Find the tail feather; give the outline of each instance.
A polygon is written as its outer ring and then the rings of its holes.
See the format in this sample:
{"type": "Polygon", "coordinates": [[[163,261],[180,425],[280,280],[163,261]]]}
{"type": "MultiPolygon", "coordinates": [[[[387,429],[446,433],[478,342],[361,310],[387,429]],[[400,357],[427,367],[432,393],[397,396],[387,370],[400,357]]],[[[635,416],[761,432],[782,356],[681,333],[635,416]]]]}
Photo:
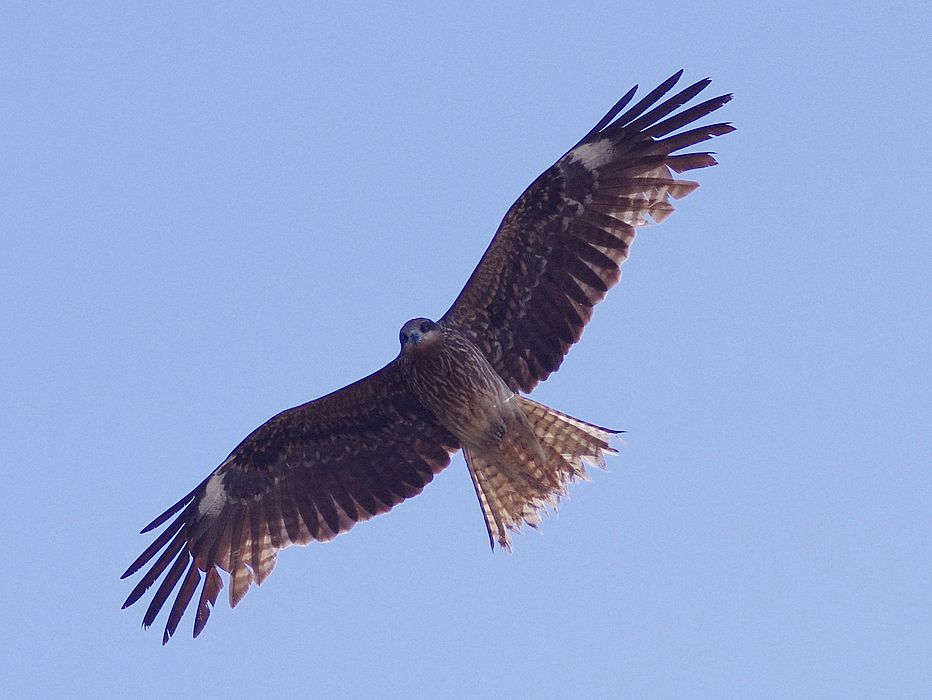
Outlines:
{"type": "Polygon", "coordinates": [[[518,532],[524,523],[535,528],[540,522],[542,512],[557,506],[561,497],[566,494],[566,485],[574,481],[588,480],[585,463],[605,469],[604,455],[618,452],[610,444],[612,436],[620,432],[593,425],[523,397],[516,397],[518,415],[500,442],[491,448],[481,449],[466,447],[465,455],[485,519],[492,547],[497,543],[510,552],[510,532],[518,532]]]}

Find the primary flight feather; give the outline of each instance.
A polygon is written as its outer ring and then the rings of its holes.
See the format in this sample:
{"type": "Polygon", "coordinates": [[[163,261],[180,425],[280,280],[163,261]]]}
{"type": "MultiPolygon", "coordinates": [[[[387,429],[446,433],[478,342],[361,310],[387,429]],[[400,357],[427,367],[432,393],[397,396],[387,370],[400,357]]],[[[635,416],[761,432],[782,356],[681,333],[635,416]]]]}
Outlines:
{"type": "Polygon", "coordinates": [[[274,568],[278,551],[291,545],[327,540],[415,495],[463,449],[492,543],[510,549],[509,533],[539,522],[541,510],[557,502],[569,482],[585,477],[585,462],[602,467],[614,431],[579,420],[521,396],[557,370],[607,291],[617,283],[637,227],[664,219],[674,210],[670,200],[690,194],[699,184],[673,175],[717,164],[710,152],[681,153],[686,148],[734,130],[727,122],[684,129],[723,106],[732,96],[724,94],[678,112],[711,82],[701,80],[663,100],[681,77],[681,70],[626,110],[636,91],[634,87],[574,146],[529,186],[507,213],[486,252],[453,305],[439,321],[416,317],[402,325],[399,356],[375,373],[326,396],[282,412],[255,430],[197,487],[143,529],[143,534],[169,524],[123,574],[125,579],[148,566],[123,606],[133,605],[162,577],[142,620],[148,628],[174,592],[163,637],[166,643],[195,597],[194,637],[201,632],[224,584],[218,570],[228,572],[230,605],[235,607],[253,583],[261,584],[274,568]]]}

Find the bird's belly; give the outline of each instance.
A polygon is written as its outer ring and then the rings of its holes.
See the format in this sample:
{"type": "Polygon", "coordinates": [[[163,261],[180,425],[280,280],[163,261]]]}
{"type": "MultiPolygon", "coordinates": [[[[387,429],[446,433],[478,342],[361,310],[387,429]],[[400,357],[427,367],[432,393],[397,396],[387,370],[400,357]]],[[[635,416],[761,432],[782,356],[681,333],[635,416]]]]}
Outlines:
{"type": "Polygon", "coordinates": [[[436,405],[430,408],[446,428],[455,435],[462,445],[469,447],[484,447],[494,445],[502,439],[508,423],[508,400],[495,395],[481,394],[474,394],[467,397],[462,397],[452,405],[445,402],[440,405],[436,405]]]}

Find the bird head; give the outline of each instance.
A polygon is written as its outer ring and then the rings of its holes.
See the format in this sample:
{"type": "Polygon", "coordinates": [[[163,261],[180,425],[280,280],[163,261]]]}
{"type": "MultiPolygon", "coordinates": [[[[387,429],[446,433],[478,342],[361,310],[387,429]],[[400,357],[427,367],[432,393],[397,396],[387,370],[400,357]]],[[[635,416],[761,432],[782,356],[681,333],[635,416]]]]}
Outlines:
{"type": "Polygon", "coordinates": [[[399,335],[402,351],[407,350],[416,346],[425,344],[439,336],[439,325],[435,322],[429,319],[419,317],[406,322],[401,329],[399,335]]]}

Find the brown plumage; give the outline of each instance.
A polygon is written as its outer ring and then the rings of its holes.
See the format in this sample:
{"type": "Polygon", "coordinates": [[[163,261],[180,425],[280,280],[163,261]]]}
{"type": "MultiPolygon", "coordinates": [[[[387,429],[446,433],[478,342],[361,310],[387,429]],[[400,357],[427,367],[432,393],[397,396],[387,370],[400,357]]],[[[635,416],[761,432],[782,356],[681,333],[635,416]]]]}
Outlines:
{"type": "Polygon", "coordinates": [[[674,178],[673,173],[717,164],[709,152],[678,154],[683,149],[734,129],[725,122],[678,131],[724,105],[731,96],[720,96],[673,114],[710,84],[704,79],[661,101],[678,81],[680,71],[623,113],[636,91],[632,88],[578,144],[533,182],[510,210],[459,297],[438,322],[418,317],[402,326],[400,355],[376,373],[326,396],[278,414],[249,435],[206,480],[144,529],[145,533],[169,523],[123,575],[124,579],[149,565],[123,606],[135,603],[164,574],[142,620],[149,627],[175,590],[162,641],[167,643],[196,594],[194,637],[202,630],[223,586],[219,569],[228,573],[230,606],[237,605],[253,582],[261,584],[274,567],[278,551],[293,544],[325,541],[419,493],[462,447],[492,542],[510,549],[509,534],[525,523],[535,527],[544,508],[555,505],[569,482],[586,478],[584,462],[603,467],[613,431],[581,421],[521,396],[558,369],[571,345],[577,342],[596,305],[617,282],[637,226],[664,219],[674,210],[669,200],[685,196],[699,185],[674,178]]]}

